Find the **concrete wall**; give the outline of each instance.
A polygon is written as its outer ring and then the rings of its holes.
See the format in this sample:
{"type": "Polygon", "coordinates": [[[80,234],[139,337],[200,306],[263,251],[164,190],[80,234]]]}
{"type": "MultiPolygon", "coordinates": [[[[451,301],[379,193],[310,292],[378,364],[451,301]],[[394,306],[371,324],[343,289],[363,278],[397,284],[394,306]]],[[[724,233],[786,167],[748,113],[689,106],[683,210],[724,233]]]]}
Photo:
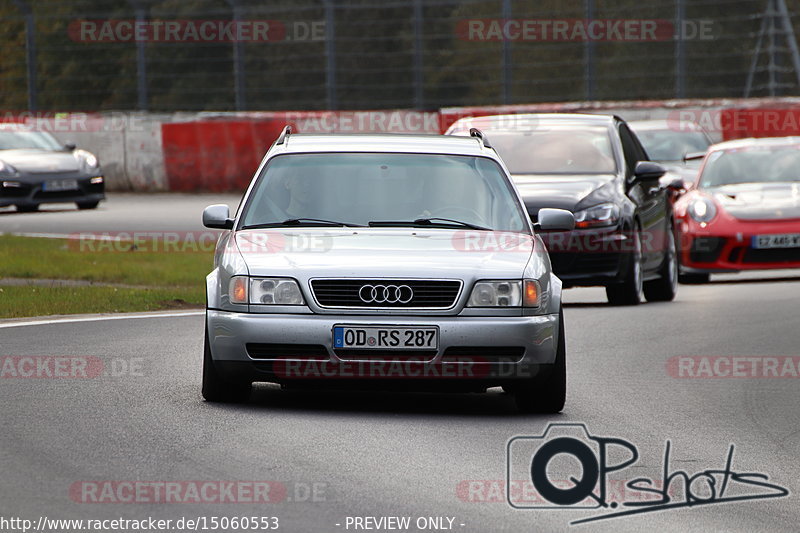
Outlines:
{"type": "Polygon", "coordinates": [[[524,105],[445,108],[435,111],[389,110],[385,111],[199,113],[149,114],[133,112],[48,114],[24,117],[32,126],[51,131],[62,141],[71,141],[99,156],[110,191],[241,191],[246,187],[264,154],[284,126],[289,123],[297,133],[362,132],[441,133],[458,118],[502,113],[563,112],[614,113],[628,120],[662,119],[678,129],[685,122],[696,122],[705,128],[716,141],[740,137],[800,135],[800,99],[796,98],[771,99],[684,100],[613,102],[578,102],[524,105]]]}

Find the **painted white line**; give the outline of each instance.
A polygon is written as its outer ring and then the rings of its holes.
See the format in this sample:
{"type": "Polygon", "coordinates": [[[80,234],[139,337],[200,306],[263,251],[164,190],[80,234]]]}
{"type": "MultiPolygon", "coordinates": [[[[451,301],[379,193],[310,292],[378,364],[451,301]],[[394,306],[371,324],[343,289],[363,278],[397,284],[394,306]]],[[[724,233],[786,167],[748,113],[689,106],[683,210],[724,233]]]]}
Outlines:
{"type": "Polygon", "coordinates": [[[134,319],[166,318],[204,315],[206,311],[190,311],[186,312],[160,313],[129,315],[94,316],[90,317],[59,318],[14,322],[0,323],[0,329],[7,328],[58,324],[63,323],[95,322],[102,321],[134,319]]]}
{"type": "Polygon", "coordinates": [[[9,235],[19,237],[44,238],[55,239],[59,239],[78,240],[78,235],[74,233],[73,234],[47,233],[16,232],[12,232],[7,234],[9,235]]]}

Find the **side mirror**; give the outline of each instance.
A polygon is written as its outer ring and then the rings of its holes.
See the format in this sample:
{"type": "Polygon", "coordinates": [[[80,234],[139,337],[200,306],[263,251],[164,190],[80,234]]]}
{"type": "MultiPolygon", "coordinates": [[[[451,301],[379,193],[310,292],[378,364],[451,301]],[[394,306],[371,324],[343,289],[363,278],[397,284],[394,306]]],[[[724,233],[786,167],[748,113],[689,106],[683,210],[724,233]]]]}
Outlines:
{"type": "Polygon", "coordinates": [[[228,230],[233,228],[233,221],[230,217],[230,211],[228,205],[222,204],[216,204],[206,207],[203,212],[202,219],[204,227],[216,229],[224,229],[228,230]]]}
{"type": "Polygon", "coordinates": [[[544,232],[565,231],[570,231],[574,229],[575,225],[574,215],[569,211],[561,209],[547,208],[543,208],[538,211],[537,222],[534,227],[538,231],[544,232]]]}
{"type": "Polygon", "coordinates": [[[640,161],[636,163],[632,183],[641,182],[651,182],[656,180],[663,176],[666,172],[666,168],[657,163],[649,161],[640,161]]]}
{"type": "Polygon", "coordinates": [[[77,147],[76,143],[72,142],[73,141],[69,141],[64,144],[64,150],[67,151],[74,151],[77,147]]]}
{"type": "Polygon", "coordinates": [[[675,191],[681,191],[687,189],[687,185],[685,181],[681,177],[677,177],[667,183],[666,188],[675,191]]]}

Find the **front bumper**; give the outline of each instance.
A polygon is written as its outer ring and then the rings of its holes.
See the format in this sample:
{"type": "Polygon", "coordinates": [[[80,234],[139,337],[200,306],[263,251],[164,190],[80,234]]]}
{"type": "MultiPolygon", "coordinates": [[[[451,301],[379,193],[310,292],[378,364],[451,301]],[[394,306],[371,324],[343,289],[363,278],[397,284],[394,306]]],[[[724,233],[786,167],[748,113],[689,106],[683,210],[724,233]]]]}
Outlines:
{"type": "Polygon", "coordinates": [[[628,262],[632,255],[630,234],[617,227],[574,230],[570,232],[562,232],[543,234],[542,237],[549,251],[553,271],[563,282],[565,287],[578,286],[608,285],[622,281],[627,270],[628,262]]]}
{"type": "Polygon", "coordinates": [[[59,191],[44,191],[44,183],[51,180],[43,177],[33,180],[29,179],[9,178],[0,181],[0,207],[9,205],[30,206],[35,206],[45,203],[69,203],[84,202],[89,203],[105,199],[104,188],[104,183],[91,184],[90,180],[94,177],[102,177],[98,175],[74,177],[69,175],[59,175],[57,179],[76,179],[78,189],[59,191]],[[8,181],[19,182],[21,186],[17,187],[2,187],[2,181],[8,181]]]}
{"type": "Polygon", "coordinates": [[[680,256],[681,270],[688,273],[734,272],[746,270],[757,270],[795,268],[800,268],[800,248],[783,248],[761,249],[752,247],[753,237],[757,235],[792,233],[800,233],[800,222],[790,225],[782,222],[778,223],[764,223],[744,224],[721,231],[705,227],[702,231],[692,228],[683,228],[680,239],[680,256]]]}
{"type": "Polygon", "coordinates": [[[530,378],[551,367],[555,359],[558,330],[558,314],[527,316],[390,316],[279,314],[262,314],[207,310],[208,339],[215,368],[229,379],[283,383],[314,380],[369,380],[411,382],[417,381],[475,383],[487,386],[501,385],[514,380],[530,378]],[[332,346],[333,326],[342,325],[438,326],[439,330],[439,348],[429,352],[400,351],[380,352],[335,350],[332,346]]]}

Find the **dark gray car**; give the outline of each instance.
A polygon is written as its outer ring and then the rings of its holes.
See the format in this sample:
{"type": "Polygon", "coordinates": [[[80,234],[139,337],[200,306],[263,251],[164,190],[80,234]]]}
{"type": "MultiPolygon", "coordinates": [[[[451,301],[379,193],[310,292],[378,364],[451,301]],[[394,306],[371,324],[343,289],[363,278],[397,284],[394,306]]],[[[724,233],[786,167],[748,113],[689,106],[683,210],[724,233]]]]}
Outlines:
{"type": "Polygon", "coordinates": [[[1,124],[0,129],[0,206],[15,205],[18,211],[27,212],[36,211],[42,203],[76,203],[79,209],[94,209],[104,197],[104,178],[98,159],[92,154],[84,150],[76,149],[74,145],[63,145],[47,132],[32,131],[19,124],[1,124]]]}

